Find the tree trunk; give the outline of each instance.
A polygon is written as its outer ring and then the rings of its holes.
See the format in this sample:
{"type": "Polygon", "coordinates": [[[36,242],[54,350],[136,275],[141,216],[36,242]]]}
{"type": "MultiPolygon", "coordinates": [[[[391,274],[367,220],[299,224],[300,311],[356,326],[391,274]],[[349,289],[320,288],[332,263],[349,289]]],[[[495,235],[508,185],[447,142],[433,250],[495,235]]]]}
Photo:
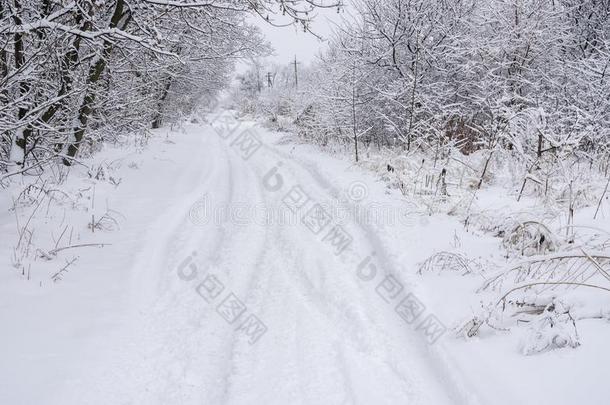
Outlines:
{"type": "Polygon", "coordinates": [[[411,147],[412,132],[414,109],[415,111],[415,97],[417,89],[418,64],[419,48],[418,43],[417,45],[415,59],[413,69],[413,75],[414,73],[413,80],[414,80],[411,95],[409,117],[408,131],[407,136],[407,151],[410,151],[411,147]]]}
{"type": "Polygon", "coordinates": [[[171,76],[167,76],[164,81],[164,85],[162,89],[162,93],[159,99],[158,104],[156,115],[152,123],[152,128],[155,129],[160,128],[163,122],[162,112],[164,103],[169,93],[170,88],[172,83],[172,79],[171,76]]]}
{"type": "MultiPolygon", "coordinates": [[[[63,102],[62,98],[71,92],[73,87],[73,80],[71,76],[71,72],[78,63],[78,56],[82,37],[76,35],[69,50],[64,54],[61,65],[61,75],[60,80],[61,84],[60,89],[57,94],[58,101],[49,106],[40,119],[43,124],[48,124],[62,106],[63,102]]],[[[76,17],[76,23],[82,23],[79,28],[83,31],[89,31],[92,27],[91,18],[87,18],[83,23],[83,14],[79,11],[76,17]]],[[[59,153],[63,148],[63,143],[59,143],[54,146],[55,151],[59,153]]],[[[90,17],[92,17],[93,10],[91,6],[88,11],[90,17]]]]}
{"type": "MultiPolygon", "coordinates": [[[[25,165],[25,159],[27,143],[31,131],[26,128],[17,131],[13,146],[19,148],[20,152],[12,151],[12,157],[21,165],[25,165]]],[[[25,59],[24,38],[25,34],[21,33],[14,33],[14,59],[15,69],[17,72],[25,66],[25,59]]],[[[13,16],[13,20],[16,25],[21,25],[22,21],[20,16],[21,10],[21,5],[18,0],[14,0],[15,10],[13,16]]],[[[30,85],[27,80],[22,79],[19,83],[19,94],[23,97],[30,91],[30,85]]],[[[17,116],[19,121],[23,120],[28,113],[28,109],[25,107],[19,107],[18,109],[17,116]]]]}
{"type": "MultiPolygon", "coordinates": [[[[107,65],[107,61],[111,54],[113,47],[112,43],[105,40],[103,46],[102,53],[93,66],[89,70],[86,86],[86,92],[78,112],[77,120],[78,124],[73,130],[74,141],[68,147],[67,154],[68,158],[64,159],[63,163],[69,166],[72,162],[71,158],[74,158],[78,152],[86,131],[89,119],[93,110],[93,104],[96,98],[95,87],[102,75],[107,65]]],[[[120,21],[123,17],[124,0],[117,0],[114,12],[110,22],[110,28],[117,28],[120,21]]],[[[122,29],[124,29],[126,24],[124,22],[122,29]]]]}

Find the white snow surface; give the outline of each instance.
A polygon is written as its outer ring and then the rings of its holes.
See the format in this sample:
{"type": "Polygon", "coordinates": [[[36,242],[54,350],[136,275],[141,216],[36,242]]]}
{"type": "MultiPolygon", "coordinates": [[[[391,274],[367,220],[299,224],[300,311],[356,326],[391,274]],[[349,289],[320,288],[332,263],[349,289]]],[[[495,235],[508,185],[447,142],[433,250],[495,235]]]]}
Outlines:
{"type": "MultiPolygon", "coordinates": [[[[610,390],[604,370],[610,357],[608,324],[603,329],[598,321],[584,321],[579,331],[583,344],[576,349],[555,350],[535,356],[523,356],[512,334],[466,340],[456,338],[450,327],[478,304],[465,277],[417,276],[417,265],[435,252],[449,249],[458,237],[462,249],[487,258],[498,254],[497,239],[465,232],[457,219],[441,215],[426,219],[411,211],[399,192],[387,189],[376,177],[339,156],[330,156],[311,146],[279,142],[282,137],[246,121],[226,140],[205,123],[186,123],[181,130],[159,129],[147,148],[140,152],[110,147],[94,158],[99,161],[121,161],[113,175],[122,179],[118,186],[96,182],[95,210],[110,208],[120,212],[120,230],[91,232],[87,227],[91,211],[70,213],[77,243],[109,243],[103,247],[85,247],[63,250],[51,263],[40,260],[31,263],[29,280],[12,266],[11,253],[16,241],[15,212],[9,211],[18,186],[0,195],[0,404],[538,404],[606,404],[610,390]],[[334,205],[338,202],[354,209],[376,203],[401,215],[399,223],[371,223],[332,212],[328,228],[315,235],[301,220],[316,203],[334,205]],[[282,200],[297,185],[310,199],[290,222],[253,220],[252,212],[288,212],[282,200]],[[406,297],[413,297],[426,306],[420,318],[410,323],[401,318],[395,308],[406,297]],[[249,127],[263,145],[247,160],[234,137],[249,127]],[[349,246],[338,255],[324,235],[337,223],[352,237],[349,246]],[[449,329],[431,345],[419,321],[432,314],[449,329]],[[264,334],[247,334],[242,323],[258,319],[265,325],[264,334]],[[49,277],[76,256],[79,260],[55,283],[49,277]],[[235,321],[224,320],[226,302],[237,303],[235,321]],[[220,286],[216,296],[203,299],[201,286],[220,286]],[[394,277],[398,290],[384,291],[388,275],[394,277]],[[359,271],[374,271],[375,275],[366,280],[359,271]],[[229,207],[229,215],[209,216],[229,207]],[[361,188],[357,198],[351,198],[355,187],[361,188]]],[[[33,218],[37,235],[61,233],[46,216],[61,215],[44,207],[33,218]]],[[[95,183],[76,168],[66,186],[75,190],[95,183]]]]}

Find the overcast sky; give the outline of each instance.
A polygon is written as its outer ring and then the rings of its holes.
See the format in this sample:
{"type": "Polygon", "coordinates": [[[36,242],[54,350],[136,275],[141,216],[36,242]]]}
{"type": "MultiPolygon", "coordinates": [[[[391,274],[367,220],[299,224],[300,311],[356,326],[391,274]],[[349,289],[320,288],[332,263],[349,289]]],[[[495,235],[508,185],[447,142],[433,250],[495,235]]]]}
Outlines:
{"type": "MultiPolygon", "coordinates": [[[[291,62],[296,55],[298,61],[308,63],[312,61],[317,53],[325,47],[325,41],[321,41],[312,34],[303,32],[298,26],[282,27],[275,27],[258,18],[256,23],[261,29],[266,37],[275,49],[276,55],[270,58],[273,61],[282,64],[291,62]]],[[[341,21],[341,14],[338,14],[336,9],[321,9],[316,11],[317,15],[312,24],[312,31],[326,39],[332,31],[332,26],[341,21]]]]}

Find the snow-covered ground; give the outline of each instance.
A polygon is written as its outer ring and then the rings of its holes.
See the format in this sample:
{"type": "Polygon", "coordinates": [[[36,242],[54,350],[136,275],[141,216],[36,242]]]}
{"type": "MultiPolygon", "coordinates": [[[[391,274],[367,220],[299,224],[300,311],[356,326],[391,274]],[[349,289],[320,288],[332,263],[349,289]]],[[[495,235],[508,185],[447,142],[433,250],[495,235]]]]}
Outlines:
{"type": "MultiPolygon", "coordinates": [[[[397,190],[391,190],[374,174],[351,164],[347,158],[325,154],[315,147],[293,143],[248,121],[235,121],[231,112],[222,111],[208,124],[193,120],[178,130],[160,129],[145,150],[125,147],[103,150],[90,165],[104,169],[91,175],[77,167],[59,191],[49,191],[43,205],[29,206],[19,183],[0,195],[0,360],[0,404],[249,404],[253,403],[466,404],[604,404],[610,394],[604,371],[610,356],[608,318],[583,320],[578,327],[581,346],[524,356],[519,347],[524,328],[482,333],[471,339],[457,337],[456,326],[479,311],[481,296],[474,293],[487,276],[483,270],[469,275],[418,273],[421,263],[437,252],[465,252],[482,263],[503,261],[498,238],[466,228],[458,218],[441,214],[425,216],[397,190]],[[17,229],[28,229],[20,239],[17,229]]],[[[486,209],[502,210],[504,201],[492,187],[481,192],[477,203],[486,209]]],[[[592,224],[610,231],[607,219],[592,224]]],[[[534,203],[525,199],[515,211],[534,203]]],[[[600,291],[600,308],[607,299],[600,291]]]]}

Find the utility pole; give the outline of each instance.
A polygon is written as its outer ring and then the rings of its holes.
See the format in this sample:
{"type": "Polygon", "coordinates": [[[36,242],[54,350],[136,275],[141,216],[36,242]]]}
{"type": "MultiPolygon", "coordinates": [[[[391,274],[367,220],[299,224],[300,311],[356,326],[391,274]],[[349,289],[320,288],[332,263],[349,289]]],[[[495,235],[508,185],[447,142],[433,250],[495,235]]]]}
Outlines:
{"type": "Polygon", "coordinates": [[[295,54],[294,65],[294,74],[295,88],[299,89],[298,88],[298,64],[297,59],[295,54]]]}
{"type": "Polygon", "coordinates": [[[272,74],[271,72],[267,72],[267,82],[268,88],[269,88],[273,87],[273,81],[272,74]]]}

